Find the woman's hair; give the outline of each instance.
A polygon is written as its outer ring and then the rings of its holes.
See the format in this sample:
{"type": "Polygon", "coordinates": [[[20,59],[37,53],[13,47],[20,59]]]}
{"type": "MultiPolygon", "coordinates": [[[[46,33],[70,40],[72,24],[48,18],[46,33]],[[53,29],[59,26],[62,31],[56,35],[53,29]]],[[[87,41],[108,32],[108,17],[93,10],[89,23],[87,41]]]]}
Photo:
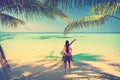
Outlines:
{"type": "Polygon", "coordinates": [[[69,41],[67,39],[65,43],[66,48],[66,52],[69,53],[69,41]]]}

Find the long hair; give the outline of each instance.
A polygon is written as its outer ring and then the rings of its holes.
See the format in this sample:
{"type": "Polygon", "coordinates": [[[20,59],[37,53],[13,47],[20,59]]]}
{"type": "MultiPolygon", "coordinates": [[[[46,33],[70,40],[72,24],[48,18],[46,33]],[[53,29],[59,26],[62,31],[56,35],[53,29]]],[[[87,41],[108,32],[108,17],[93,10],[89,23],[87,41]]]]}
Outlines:
{"type": "Polygon", "coordinates": [[[69,53],[69,41],[67,39],[65,43],[66,48],[66,52],[69,53]]]}

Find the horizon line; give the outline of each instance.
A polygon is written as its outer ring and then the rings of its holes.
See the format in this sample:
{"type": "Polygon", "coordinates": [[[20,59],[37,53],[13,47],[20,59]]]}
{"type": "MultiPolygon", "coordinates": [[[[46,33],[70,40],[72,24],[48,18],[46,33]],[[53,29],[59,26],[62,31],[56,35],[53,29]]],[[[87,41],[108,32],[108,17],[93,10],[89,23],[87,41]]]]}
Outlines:
{"type": "MultiPolygon", "coordinates": [[[[65,33],[63,32],[3,32],[1,31],[0,33],[65,33]]],[[[120,32],[69,32],[66,34],[77,33],[120,33],[120,32]]]]}

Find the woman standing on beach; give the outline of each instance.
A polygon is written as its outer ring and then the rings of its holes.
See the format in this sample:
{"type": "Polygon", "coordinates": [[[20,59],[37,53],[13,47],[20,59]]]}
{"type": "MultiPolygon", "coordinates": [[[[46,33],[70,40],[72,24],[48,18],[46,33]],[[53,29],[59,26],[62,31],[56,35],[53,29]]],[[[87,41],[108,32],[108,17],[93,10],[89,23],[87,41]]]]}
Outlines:
{"type": "Polygon", "coordinates": [[[71,60],[72,52],[72,48],[71,48],[68,40],[66,40],[63,50],[63,55],[64,57],[63,61],[64,59],[64,68],[66,73],[67,61],[69,65],[69,72],[71,68],[71,62],[70,64],[71,60]]]}

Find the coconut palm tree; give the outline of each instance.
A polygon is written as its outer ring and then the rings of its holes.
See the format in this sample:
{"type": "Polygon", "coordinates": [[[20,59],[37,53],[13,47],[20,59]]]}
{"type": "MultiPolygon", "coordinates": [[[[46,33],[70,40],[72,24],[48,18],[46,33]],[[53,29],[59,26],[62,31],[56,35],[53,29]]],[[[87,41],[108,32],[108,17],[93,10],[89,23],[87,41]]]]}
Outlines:
{"type": "Polygon", "coordinates": [[[98,26],[104,24],[105,22],[106,21],[110,18],[114,18],[118,20],[120,20],[120,18],[113,15],[115,13],[119,12],[120,10],[120,3],[118,2],[106,2],[108,3],[104,2],[106,3],[102,3],[92,6],[91,9],[91,13],[95,14],[94,15],[81,18],[79,18],[75,20],[74,20],[68,24],[64,31],[64,35],[68,34],[66,33],[76,28],[81,28],[93,26],[97,25],[98,26]]]}
{"type": "Polygon", "coordinates": [[[58,16],[62,18],[67,18],[67,17],[63,12],[61,9],[57,8],[58,7],[53,8],[51,7],[50,9],[50,5],[47,5],[46,7],[46,3],[41,0],[0,0],[0,21],[2,25],[6,26],[17,27],[17,26],[20,22],[20,24],[24,24],[26,23],[22,20],[18,18],[18,17],[22,16],[21,17],[26,19],[28,20],[29,18],[33,19],[40,18],[40,16],[45,16],[49,18],[56,18],[56,16],[58,16]]]}

